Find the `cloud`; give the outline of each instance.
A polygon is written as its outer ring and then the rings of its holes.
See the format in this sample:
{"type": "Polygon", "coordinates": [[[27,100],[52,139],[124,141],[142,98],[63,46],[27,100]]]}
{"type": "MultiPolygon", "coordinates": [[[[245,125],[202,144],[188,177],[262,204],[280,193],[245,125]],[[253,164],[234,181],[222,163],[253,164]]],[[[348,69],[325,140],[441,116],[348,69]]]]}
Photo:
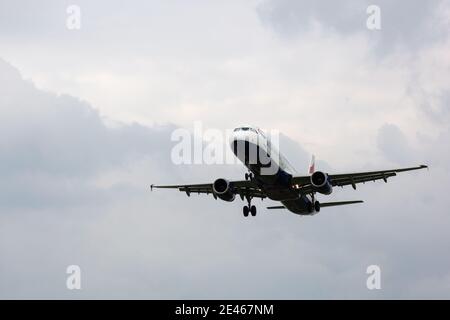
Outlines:
{"type": "Polygon", "coordinates": [[[32,82],[22,80],[17,70],[5,62],[0,61],[2,72],[0,76],[3,125],[0,129],[0,172],[3,178],[0,185],[3,192],[1,206],[25,206],[33,204],[44,206],[52,203],[68,201],[72,204],[80,196],[85,201],[90,198],[100,200],[104,197],[102,190],[94,188],[89,183],[103,173],[116,168],[126,167],[128,163],[144,158],[150,160],[169,154],[168,143],[173,126],[163,126],[151,128],[141,126],[137,124],[125,125],[118,124],[113,128],[106,126],[96,110],[87,103],[66,95],[58,95],[37,90],[32,82]]]}
{"type": "MultiPolygon", "coordinates": [[[[440,70],[448,68],[448,33],[420,47],[391,51],[381,59],[374,53],[373,34],[362,28],[362,32],[340,32],[323,27],[302,29],[301,36],[287,36],[283,33],[274,33],[271,25],[264,24],[256,2],[229,1],[220,5],[202,1],[191,3],[132,2],[125,10],[119,1],[96,2],[78,1],[82,12],[82,29],[70,32],[65,26],[65,3],[44,1],[34,17],[27,20],[28,1],[12,5],[4,4],[6,12],[14,12],[20,27],[8,19],[4,22],[16,30],[17,34],[0,31],[0,48],[3,57],[18,67],[26,78],[32,78],[37,87],[49,91],[79,97],[95,106],[101,115],[120,122],[150,125],[165,124],[168,120],[186,128],[200,118],[207,126],[223,129],[250,122],[267,129],[279,129],[315,152],[319,157],[331,158],[342,166],[348,164],[347,153],[363,153],[377,158],[375,144],[379,128],[388,120],[399,125],[408,137],[421,130],[436,135],[434,122],[424,110],[441,110],[440,96],[444,96],[448,75],[440,70]],[[352,139],[356,129],[360,139],[352,139]],[[52,32],[47,32],[47,24],[51,25],[52,32]]],[[[297,22],[313,20],[323,12],[332,20],[355,22],[349,14],[361,5],[350,2],[342,7],[337,4],[280,1],[275,3],[263,2],[260,7],[286,8],[286,16],[290,11],[297,22]],[[296,19],[296,14],[304,14],[306,19],[296,19]]],[[[426,3],[422,11],[407,7],[411,15],[421,15],[419,21],[440,22],[426,3]]],[[[404,10],[390,3],[382,3],[384,14],[403,15],[404,10]]],[[[396,34],[396,30],[383,30],[381,34],[396,34]]],[[[427,41],[438,32],[425,35],[427,41]]],[[[362,7],[363,22],[364,27],[366,14],[362,7]]],[[[398,25],[386,22],[386,28],[398,25]]],[[[442,17],[446,19],[446,10],[441,10],[442,17]]]]}
{"type": "MultiPolygon", "coordinates": [[[[327,12],[336,32],[325,29],[274,37],[270,28],[263,27],[253,5],[235,1],[218,7],[209,3],[128,5],[125,9],[120,2],[82,2],[83,25],[80,33],[69,33],[64,27],[65,9],[62,4],[44,3],[32,18],[26,19],[30,3],[3,4],[2,14],[15,13],[16,19],[1,19],[0,46],[4,56],[22,72],[4,62],[0,62],[0,174],[0,296],[6,298],[449,298],[449,228],[447,185],[449,178],[449,124],[446,120],[445,93],[448,86],[448,42],[426,35],[426,44],[414,47],[415,37],[398,23],[399,31],[390,30],[388,11],[383,27],[393,32],[393,40],[380,40],[390,51],[394,42],[411,48],[385,54],[381,60],[373,57],[370,34],[354,32],[345,21],[355,11],[336,8],[337,18],[327,12]],[[387,183],[367,183],[354,190],[336,188],[329,200],[364,199],[365,204],[328,209],[313,217],[299,217],[284,211],[270,211],[263,209],[273,201],[256,201],[258,216],[252,220],[242,218],[242,202],[225,203],[206,196],[161,190],[149,193],[149,183],[210,182],[219,177],[241,179],[245,170],[242,166],[173,166],[170,161],[170,134],[175,125],[149,125],[170,122],[187,127],[200,118],[206,127],[228,128],[247,122],[285,133],[280,147],[301,174],[307,166],[310,151],[323,160],[318,166],[330,172],[376,169],[399,164],[430,163],[430,170],[399,175],[387,183]],[[366,290],[366,267],[371,264],[381,265],[383,290],[376,292],[366,290]],[[82,291],[67,291],[65,268],[70,264],[79,264],[82,270],[82,291]],[[433,117],[423,116],[434,109],[433,117]]],[[[325,25],[320,4],[308,10],[304,20],[316,20],[325,25]]],[[[428,6],[412,13],[422,27],[430,21],[428,6]]]]}
{"type": "Polygon", "coordinates": [[[391,162],[398,164],[403,165],[407,164],[409,160],[415,158],[414,153],[409,145],[406,137],[396,125],[390,124],[385,124],[379,129],[378,140],[378,145],[383,154],[387,156],[391,162]]]}
{"type": "Polygon", "coordinates": [[[448,24],[447,19],[442,13],[445,9],[444,2],[440,0],[424,2],[419,0],[415,1],[376,1],[378,2],[349,0],[330,3],[329,1],[296,1],[286,0],[276,1],[268,0],[262,2],[258,8],[259,15],[264,23],[282,36],[291,37],[299,34],[303,35],[317,24],[329,32],[335,32],[347,36],[353,36],[357,34],[363,34],[373,41],[379,54],[383,56],[400,48],[408,50],[416,50],[448,36],[448,24]],[[381,8],[381,31],[371,31],[366,28],[366,22],[368,15],[365,9],[374,4],[381,8]]]}

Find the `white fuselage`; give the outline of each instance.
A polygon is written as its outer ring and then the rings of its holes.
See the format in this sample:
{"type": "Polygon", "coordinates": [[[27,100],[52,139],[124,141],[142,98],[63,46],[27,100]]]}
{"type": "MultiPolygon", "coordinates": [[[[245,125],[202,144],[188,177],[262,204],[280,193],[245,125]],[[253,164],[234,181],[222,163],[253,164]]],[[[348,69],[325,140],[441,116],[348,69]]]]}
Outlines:
{"type": "Polygon", "coordinates": [[[297,172],[289,163],[285,157],[280,153],[277,146],[272,143],[260,129],[250,126],[236,128],[233,132],[230,143],[233,151],[236,156],[248,169],[255,176],[253,178],[258,185],[267,195],[267,197],[273,200],[280,201],[290,210],[296,213],[303,213],[307,211],[308,202],[312,202],[309,196],[301,195],[298,188],[293,188],[290,180],[297,172]]]}

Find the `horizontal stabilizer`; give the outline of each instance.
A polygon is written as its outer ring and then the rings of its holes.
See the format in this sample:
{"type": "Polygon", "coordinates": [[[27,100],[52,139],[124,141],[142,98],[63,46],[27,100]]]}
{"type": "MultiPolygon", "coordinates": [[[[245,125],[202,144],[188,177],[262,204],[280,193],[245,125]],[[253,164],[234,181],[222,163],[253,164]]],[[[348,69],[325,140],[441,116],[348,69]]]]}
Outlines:
{"type": "MultiPolygon", "coordinates": [[[[320,207],[322,208],[324,207],[328,207],[353,204],[359,203],[363,203],[363,201],[361,200],[355,200],[353,201],[348,201],[332,202],[320,203],[320,207]]],[[[266,208],[269,209],[285,209],[285,206],[270,206],[266,208]]]]}
{"type": "Polygon", "coordinates": [[[320,206],[321,208],[326,207],[336,206],[352,204],[359,203],[363,203],[363,201],[361,200],[356,200],[354,201],[346,201],[334,202],[320,203],[320,206]]]}

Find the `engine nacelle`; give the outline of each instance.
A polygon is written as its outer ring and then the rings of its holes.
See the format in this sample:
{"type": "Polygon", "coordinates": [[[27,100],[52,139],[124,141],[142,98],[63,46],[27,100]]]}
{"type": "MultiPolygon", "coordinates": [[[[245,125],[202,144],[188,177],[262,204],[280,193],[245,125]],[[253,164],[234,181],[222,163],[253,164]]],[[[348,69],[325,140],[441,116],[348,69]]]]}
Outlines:
{"type": "Polygon", "coordinates": [[[330,182],[329,181],[328,174],[325,173],[320,171],[315,171],[311,176],[311,183],[315,190],[316,191],[320,193],[325,194],[327,195],[332,193],[332,186],[330,182]]]}
{"type": "Polygon", "coordinates": [[[235,199],[235,195],[233,191],[233,188],[231,184],[228,180],[221,178],[218,179],[213,182],[213,191],[216,196],[222,200],[230,202],[234,200],[235,199]]]}

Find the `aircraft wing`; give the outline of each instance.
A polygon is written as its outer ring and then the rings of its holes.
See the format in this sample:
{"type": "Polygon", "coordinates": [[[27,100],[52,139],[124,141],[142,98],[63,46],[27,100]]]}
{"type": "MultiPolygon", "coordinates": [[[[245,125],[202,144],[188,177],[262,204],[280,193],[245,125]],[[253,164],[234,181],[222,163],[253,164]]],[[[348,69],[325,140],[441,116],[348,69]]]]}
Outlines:
{"type": "MultiPolygon", "coordinates": [[[[241,180],[237,181],[230,181],[230,183],[233,187],[233,190],[235,194],[240,196],[242,199],[246,196],[250,196],[256,198],[266,198],[266,196],[257,185],[253,182],[249,180],[241,180]]],[[[150,185],[152,191],[154,188],[177,189],[182,192],[185,192],[189,197],[191,193],[204,194],[212,194],[216,199],[216,196],[213,191],[213,183],[207,183],[205,184],[196,184],[174,185],[150,185]]]]}
{"type": "MultiPolygon", "coordinates": [[[[356,184],[379,180],[383,180],[387,183],[387,179],[394,176],[398,173],[408,171],[424,169],[429,167],[425,165],[419,165],[421,166],[414,167],[402,168],[386,170],[351,173],[337,174],[328,174],[329,180],[332,186],[345,186],[350,185],[356,190],[356,184]]],[[[300,191],[305,194],[309,194],[315,191],[312,185],[311,186],[310,176],[296,176],[292,178],[292,185],[297,185],[300,191]]]]}

